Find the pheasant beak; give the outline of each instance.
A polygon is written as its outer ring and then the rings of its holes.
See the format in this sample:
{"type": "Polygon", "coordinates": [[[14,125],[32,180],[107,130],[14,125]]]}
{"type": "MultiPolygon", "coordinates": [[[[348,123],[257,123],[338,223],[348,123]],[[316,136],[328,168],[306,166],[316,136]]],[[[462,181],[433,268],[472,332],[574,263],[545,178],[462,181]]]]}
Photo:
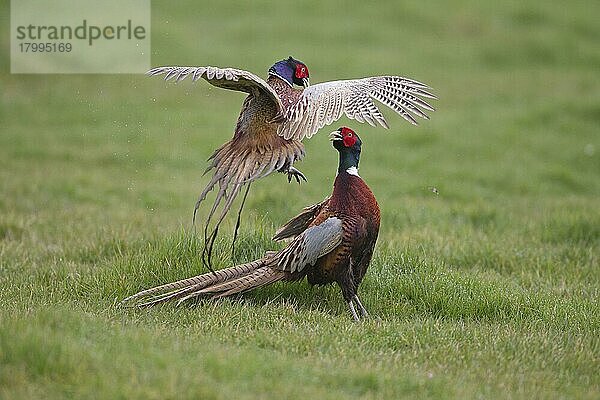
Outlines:
{"type": "Polygon", "coordinates": [[[343,138],[342,134],[338,131],[334,131],[329,134],[330,139],[329,139],[330,141],[343,140],[343,138]]]}
{"type": "Polygon", "coordinates": [[[306,78],[302,78],[303,87],[306,88],[310,86],[309,79],[307,76],[306,78]]]}

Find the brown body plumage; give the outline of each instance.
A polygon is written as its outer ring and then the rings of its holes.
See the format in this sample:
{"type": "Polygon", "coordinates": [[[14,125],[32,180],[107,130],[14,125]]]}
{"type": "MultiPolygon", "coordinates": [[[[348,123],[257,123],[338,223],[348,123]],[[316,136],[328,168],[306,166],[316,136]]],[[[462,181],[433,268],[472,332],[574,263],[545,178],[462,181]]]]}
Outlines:
{"type": "Polygon", "coordinates": [[[356,151],[360,154],[360,141],[354,133],[345,127],[346,131],[340,130],[333,144],[340,152],[340,164],[332,195],[322,202],[309,207],[277,231],[273,240],[291,239],[290,243],[280,251],[266,253],[264,257],[255,261],[153,288],[146,290],[127,298],[124,302],[140,306],[145,306],[175,299],[182,301],[199,296],[215,298],[238,294],[277,281],[296,281],[306,277],[311,284],[338,283],[355,319],[359,319],[354,307],[359,307],[360,315],[367,316],[366,311],[358,299],[357,292],[371,260],[379,229],[380,217],[379,207],[371,190],[357,173],[358,154],[353,165],[348,167],[348,159],[354,160],[351,152],[356,151]],[[342,138],[344,132],[351,132],[358,141],[347,147],[342,138]]]}
{"type": "Polygon", "coordinates": [[[340,285],[345,299],[350,300],[356,293],[358,286],[362,281],[370,262],[378,235],[380,220],[380,210],[373,194],[362,178],[347,173],[343,171],[338,174],[335,181],[333,193],[329,201],[324,205],[311,224],[317,225],[331,217],[336,217],[342,219],[343,235],[343,241],[335,250],[320,258],[314,267],[307,272],[308,282],[312,284],[324,284],[336,282],[340,285]]]}

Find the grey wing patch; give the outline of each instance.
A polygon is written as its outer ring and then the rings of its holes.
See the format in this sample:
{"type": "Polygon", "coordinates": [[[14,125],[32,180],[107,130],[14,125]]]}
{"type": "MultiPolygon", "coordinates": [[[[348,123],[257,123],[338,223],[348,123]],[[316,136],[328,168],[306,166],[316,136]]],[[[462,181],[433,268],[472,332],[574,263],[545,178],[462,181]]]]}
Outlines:
{"type": "Polygon", "coordinates": [[[436,99],[427,85],[410,79],[397,76],[379,76],[368,78],[327,82],[311,86],[305,89],[297,102],[286,111],[285,120],[278,129],[278,134],[286,139],[294,139],[301,140],[305,137],[309,138],[316,133],[319,129],[336,121],[344,114],[351,119],[374,126],[378,124],[385,128],[389,128],[387,122],[373,100],[376,100],[395,111],[412,124],[417,125],[416,117],[429,119],[425,111],[435,111],[423,98],[436,99]]]}
{"type": "Polygon", "coordinates": [[[321,202],[304,208],[300,214],[289,221],[286,224],[279,228],[271,240],[278,241],[293,238],[305,231],[310,224],[321,211],[325,205],[329,202],[330,196],[321,202]]]}
{"type": "Polygon", "coordinates": [[[164,81],[172,80],[178,82],[190,76],[193,81],[197,81],[201,77],[211,84],[215,86],[231,90],[245,92],[257,96],[262,93],[268,96],[273,102],[276,108],[277,114],[282,113],[283,107],[281,100],[276,92],[261,78],[250,72],[243,70],[231,68],[224,68],[208,66],[190,67],[192,66],[165,66],[153,68],[146,73],[151,76],[164,75],[164,81]]]}
{"type": "Polygon", "coordinates": [[[342,241],[343,231],[342,222],[339,218],[331,217],[320,224],[310,227],[292,241],[288,246],[277,253],[273,256],[271,265],[277,268],[285,271],[294,272],[303,270],[306,266],[313,265],[321,257],[327,254],[337,247],[342,241]]]}

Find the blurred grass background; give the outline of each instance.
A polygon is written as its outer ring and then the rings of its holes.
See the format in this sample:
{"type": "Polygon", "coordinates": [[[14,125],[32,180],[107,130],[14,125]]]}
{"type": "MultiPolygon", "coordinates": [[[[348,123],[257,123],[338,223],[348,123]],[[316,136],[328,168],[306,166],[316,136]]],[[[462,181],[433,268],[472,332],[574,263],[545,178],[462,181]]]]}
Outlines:
{"type": "MultiPolygon", "coordinates": [[[[197,242],[188,234],[194,202],[206,179],[200,176],[212,151],[230,137],[244,96],[199,82],[174,85],[139,75],[9,75],[9,35],[1,35],[0,124],[0,397],[5,398],[492,398],[598,398],[600,394],[600,292],[600,77],[600,2],[577,1],[561,4],[540,1],[362,2],[300,1],[292,2],[185,2],[152,4],[152,65],[212,65],[245,68],[263,77],[271,63],[291,55],[308,64],[312,82],[386,74],[404,75],[430,84],[439,97],[433,117],[416,128],[384,109],[392,130],[379,130],[345,120],[333,126],[349,125],[358,131],[364,143],[360,172],[379,200],[383,219],[377,251],[360,293],[374,318],[362,324],[352,323],[338,289],[281,284],[235,299],[180,308],[167,306],[141,311],[120,310],[116,301],[140,289],[201,272],[197,242]]],[[[338,158],[322,132],[306,143],[307,157],[298,166],[310,180],[301,187],[276,174],[252,185],[235,262],[257,257],[273,246],[268,239],[279,224],[330,193],[338,158]]],[[[230,219],[218,252],[218,268],[230,265],[227,236],[235,223],[230,219]]],[[[9,26],[9,7],[2,3],[0,21],[9,26]]]]}

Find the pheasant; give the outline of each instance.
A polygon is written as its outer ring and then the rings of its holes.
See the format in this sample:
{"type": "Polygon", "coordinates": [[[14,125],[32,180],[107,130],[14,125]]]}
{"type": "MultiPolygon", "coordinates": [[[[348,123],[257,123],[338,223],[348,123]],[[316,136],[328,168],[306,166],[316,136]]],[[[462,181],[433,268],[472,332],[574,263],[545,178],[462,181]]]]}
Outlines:
{"type": "MultiPolygon", "coordinates": [[[[230,68],[165,66],[149,70],[148,75],[164,75],[164,79],[178,82],[189,76],[195,81],[201,78],[218,87],[248,93],[239,116],[233,138],[215,151],[209,159],[210,164],[204,173],[214,170],[211,179],[199,196],[194,209],[194,221],[199,206],[213,188],[218,184],[218,192],[205,223],[203,261],[208,250],[209,267],[212,247],[220,225],[243,186],[247,184],[244,201],[248,193],[251,182],[277,171],[288,174],[288,181],[294,178],[299,182],[307,178],[292,165],[303,158],[305,154],[302,139],[312,137],[319,129],[336,121],[344,115],[351,119],[388,128],[386,120],[372,100],[376,100],[389,107],[413,125],[417,124],[416,117],[429,119],[425,112],[435,110],[423,99],[435,99],[428,86],[414,80],[397,76],[379,76],[360,79],[332,81],[309,86],[309,70],[304,63],[291,57],[277,62],[269,69],[267,81],[247,71],[230,68]],[[220,214],[210,235],[208,231],[210,223],[222,201],[224,201],[220,214]],[[294,85],[304,87],[297,90],[294,85]]],[[[244,202],[242,200],[234,237],[234,244],[244,202]]]]}
{"type": "Polygon", "coordinates": [[[352,129],[343,127],[331,134],[334,148],[339,152],[339,167],[332,194],[322,202],[306,208],[276,232],[273,241],[288,239],[290,243],[280,251],[267,252],[262,258],[251,262],[212,272],[145,290],[124,299],[122,303],[141,307],[152,305],[170,300],[179,300],[179,303],[197,297],[219,298],[245,292],[278,281],[298,281],[306,277],[310,284],[317,285],[336,282],[341,289],[343,297],[348,304],[353,317],[357,321],[368,315],[357,294],[358,288],[369,266],[379,231],[380,213],[375,197],[367,185],[357,173],[361,149],[361,140],[352,129]]]}

